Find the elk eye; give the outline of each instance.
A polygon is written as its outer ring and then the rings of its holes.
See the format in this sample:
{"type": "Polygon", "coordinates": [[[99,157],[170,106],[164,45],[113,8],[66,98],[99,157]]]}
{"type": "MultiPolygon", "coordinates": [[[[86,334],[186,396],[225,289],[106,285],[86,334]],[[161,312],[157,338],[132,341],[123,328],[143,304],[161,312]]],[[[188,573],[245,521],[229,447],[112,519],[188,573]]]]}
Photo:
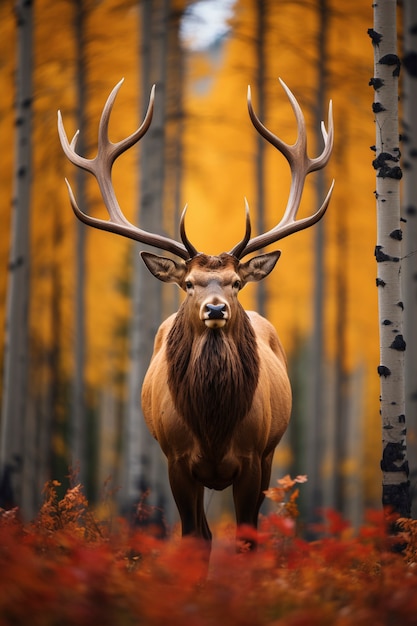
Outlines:
{"type": "Polygon", "coordinates": [[[189,290],[193,288],[193,283],[190,281],[186,281],[185,285],[187,290],[189,290]]]}
{"type": "Polygon", "coordinates": [[[233,288],[238,289],[238,291],[241,287],[241,283],[240,280],[235,280],[233,284],[233,288]]]}

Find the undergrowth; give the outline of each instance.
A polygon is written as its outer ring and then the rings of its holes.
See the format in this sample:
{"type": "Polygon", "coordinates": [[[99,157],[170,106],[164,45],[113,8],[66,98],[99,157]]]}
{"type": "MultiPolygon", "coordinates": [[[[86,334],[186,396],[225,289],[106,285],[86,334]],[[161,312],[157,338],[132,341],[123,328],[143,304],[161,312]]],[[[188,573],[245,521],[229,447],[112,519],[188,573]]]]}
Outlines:
{"type": "Polygon", "coordinates": [[[175,534],[168,540],[159,539],[152,531],[130,527],[123,519],[101,522],[89,506],[80,485],[73,486],[60,500],[57,494],[59,483],[52,481],[46,485],[44,503],[35,521],[25,524],[19,518],[19,510],[0,511],[0,626],[161,626],[212,626],[224,625],[259,626],[270,625],[313,626],[338,625],[343,626],[417,624],[417,521],[399,519],[402,535],[393,539],[387,531],[387,516],[380,512],[369,512],[361,529],[357,533],[334,511],[325,512],[319,531],[320,539],[308,543],[297,534],[298,487],[306,477],[291,479],[288,475],[265,493],[276,504],[276,511],[261,520],[257,535],[258,549],[254,552],[236,552],[232,529],[219,526],[220,540],[215,545],[207,572],[206,550],[195,540],[182,540],[175,534]],[[397,540],[407,547],[401,554],[394,549],[397,540]]]}

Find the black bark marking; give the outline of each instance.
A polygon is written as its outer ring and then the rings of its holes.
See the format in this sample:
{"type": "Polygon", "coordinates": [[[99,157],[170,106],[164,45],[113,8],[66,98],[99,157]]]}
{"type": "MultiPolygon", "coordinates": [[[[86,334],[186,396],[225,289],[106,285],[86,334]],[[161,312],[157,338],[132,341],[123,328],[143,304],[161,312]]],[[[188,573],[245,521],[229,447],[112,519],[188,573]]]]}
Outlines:
{"type": "Polygon", "coordinates": [[[406,415],[402,414],[398,416],[398,419],[399,423],[405,423],[405,416],[406,415]]]}
{"type": "Polygon", "coordinates": [[[395,257],[390,255],[385,254],[382,250],[382,246],[377,245],[375,248],[375,257],[377,262],[385,262],[389,261],[394,262],[399,262],[399,257],[395,257]]]}
{"type": "Polygon", "coordinates": [[[372,43],[372,45],[377,46],[381,41],[383,37],[382,34],[379,33],[372,28],[370,28],[366,31],[371,39],[372,43]]]}
{"type": "Polygon", "coordinates": [[[407,215],[411,216],[415,216],[417,213],[417,209],[415,206],[411,205],[410,205],[406,207],[405,212],[407,215]]]}
{"type": "MultiPolygon", "coordinates": [[[[400,167],[396,166],[392,167],[387,164],[387,161],[398,162],[400,157],[387,152],[382,152],[371,162],[375,170],[379,170],[377,176],[381,178],[391,178],[399,180],[402,178],[402,172],[400,167]]],[[[399,153],[398,147],[395,151],[399,153]]]]}
{"type": "Polygon", "coordinates": [[[383,319],[382,325],[389,326],[387,325],[392,325],[392,321],[391,321],[387,319],[385,319],[384,321],[383,319]]]}
{"type": "Polygon", "coordinates": [[[392,73],[392,76],[399,76],[400,74],[401,62],[399,58],[396,54],[386,54],[379,60],[379,64],[390,66],[395,66],[395,67],[392,73]]]}
{"type": "Polygon", "coordinates": [[[390,348],[394,349],[398,351],[405,351],[406,349],[406,343],[404,340],[403,335],[399,334],[398,334],[390,346],[390,348]]]}
{"type": "Polygon", "coordinates": [[[383,365],[379,365],[377,369],[377,371],[380,377],[382,376],[385,378],[386,378],[391,375],[391,370],[387,367],[383,365]]]}
{"type": "Polygon", "coordinates": [[[377,177],[382,178],[390,178],[398,180],[401,180],[402,176],[402,171],[400,167],[398,166],[390,167],[386,165],[381,167],[377,175],[377,177]]]}
{"type": "Polygon", "coordinates": [[[397,304],[397,306],[401,308],[401,310],[404,310],[404,305],[402,301],[399,301],[397,304]]]}
{"type": "Polygon", "coordinates": [[[376,114],[382,112],[386,110],[381,103],[377,102],[374,102],[372,105],[372,112],[376,114]]]}
{"type": "Polygon", "coordinates": [[[374,77],[370,77],[372,78],[369,81],[369,86],[372,86],[376,92],[380,88],[384,85],[384,81],[382,79],[374,77]]]}
{"type": "Polygon", "coordinates": [[[400,229],[396,229],[392,231],[389,236],[393,239],[400,241],[401,241],[403,237],[402,230],[400,229]]]}
{"type": "MultiPolygon", "coordinates": [[[[388,507],[396,512],[402,517],[411,517],[410,494],[410,481],[405,481],[399,484],[395,484],[383,485],[382,501],[383,507],[388,507]]],[[[400,551],[404,548],[403,544],[399,544],[395,546],[395,551],[400,551]]],[[[395,524],[394,526],[394,532],[395,530],[395,524]]]]}
{"type": "Polygon", "coordinates": [[[399,162],[399,157],[388,152],[382,152],[372,161],[372,165],[374,168],[376,170],[385,165],[387,161],[399,162]]]}
{"type": "Polygon", "coordinates": [[[381,470],[387,472],[405,472],[408,476],[408,463],[405,459],[405,452],[406,448],[403,442],[388,442],[384,448],[381,463],[381,470]]]}
{"type": "Polygon", "coordinates": [[[385,287],[386,284],[385,281],[379,278],[376,278],[376,286],[379,287],[385,287]]]}

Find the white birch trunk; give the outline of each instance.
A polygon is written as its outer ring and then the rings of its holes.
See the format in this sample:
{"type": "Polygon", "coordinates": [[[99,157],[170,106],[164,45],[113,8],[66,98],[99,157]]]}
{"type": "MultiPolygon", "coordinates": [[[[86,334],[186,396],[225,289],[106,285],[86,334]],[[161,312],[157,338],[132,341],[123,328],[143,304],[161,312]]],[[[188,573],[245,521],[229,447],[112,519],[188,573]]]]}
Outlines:
{"type": "Polygon", "coordinates": [[[380,410],[382,421],[382,504],[405,516],[410,514],[408,467],[406,445],[404,370],[405,341],[403,335],[403,304],[400,279],[402,248],[402,236],[400,216],[400,183],[402,172],[399,165],[398,82],[400,63],[397,55],[396,0],[384,0],[374,3],[374,26],[371,34],[374,51],[374,76],[371,82],[375,94],[373,106],[376,130],[376,153],[373,165],[376,171],[377,243],[375,250],[376,257],[380,340],[380,362],[378,369],[380,380],[380,410]]]}
{"type": "MultiPolygon", "coordinates": [[[[404,55],[402,68],[403,76],[403,156],[404,173],[403,192],[403,215],[406,220],[404,228],[403,261],[403,287],[405,308],[404,313],[405,335],[407,342],[407,350],[405,354],[405,369],[406,413],[409,425],[408,450],[409,454],[411,475],[416,481],[417,475],[417,320],[417,160],[417,118],[416,114],[417,94],[417,4],[416,0],[404,0],[404,55]]],[[[417,515],[417,500],[412,503],[413,518],[417,515]]]]}

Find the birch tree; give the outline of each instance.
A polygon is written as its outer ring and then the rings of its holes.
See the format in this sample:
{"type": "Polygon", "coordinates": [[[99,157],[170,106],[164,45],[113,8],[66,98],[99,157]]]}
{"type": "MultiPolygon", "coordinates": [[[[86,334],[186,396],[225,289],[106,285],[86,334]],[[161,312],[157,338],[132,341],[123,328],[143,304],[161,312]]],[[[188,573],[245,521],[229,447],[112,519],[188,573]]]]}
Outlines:
{"type": "Polygon", "coordinates": [[[410,516],[409,468],[407,459],[404,374],[404,359],[406,347],[403,332],[403,302],[400,277],[402,248],[402,227],[400,215],[400,182],[402,175],[400,164],[398,109],[398,80],[400,72],[400,61],[397,55],[396,0],[383,0],[373,4],[374,18],[373,29],[369,29],[374,51],[374,75],[370,82],[374,90],[373,112],[375,116],[376,136],[374,167],[376,174],[377,241],[375,249],[377,268],[377,279],[380,340],[380,360],[378,371],[380,379],[380,411],[382,422],[382,503],[402,516],[410,516]]]}
{"type": "Polygon", "coordinates": [[[30,237],[30,201],[32,162],[31,134],[32,130],[32,76],[33,50],[32,46],[33,24],[33,4],[24,0],[17,0],[15,7],[17,30],[16,116],[15,134],[16,144],[15,150],[14,187],[11,244],[7,301],[2,418],[1,426],[0,469],[0,506],[9,506],[21,503],[21,481],[23,460],[23,434],[27,405],[27,380],[29,351],[28,332],[30,237]]]}
{"type": "MultiPolygon", "coordinates": [[[[403,163],[404,171],[403,194],[403,215],[406,221],[404,228],[403,263],[403,277],[405,313],[405,335],[408,347],[405,356],[405,394],[406,412],[409,422],[409,430],[412,434],[408,441],[411,476],[417,477],[417,461],[411,462],[417,458],[417,296],[417,133],[416,105],[417,101],[417,3],[413,0],[404,0],[403,7],[404,38],[403,75],[403,163]]],[[[413,517],[417,514],[417,510],[413,510],[413,517]]],[[[414,501],[413,508],[417,506],[414,501]]]]}

